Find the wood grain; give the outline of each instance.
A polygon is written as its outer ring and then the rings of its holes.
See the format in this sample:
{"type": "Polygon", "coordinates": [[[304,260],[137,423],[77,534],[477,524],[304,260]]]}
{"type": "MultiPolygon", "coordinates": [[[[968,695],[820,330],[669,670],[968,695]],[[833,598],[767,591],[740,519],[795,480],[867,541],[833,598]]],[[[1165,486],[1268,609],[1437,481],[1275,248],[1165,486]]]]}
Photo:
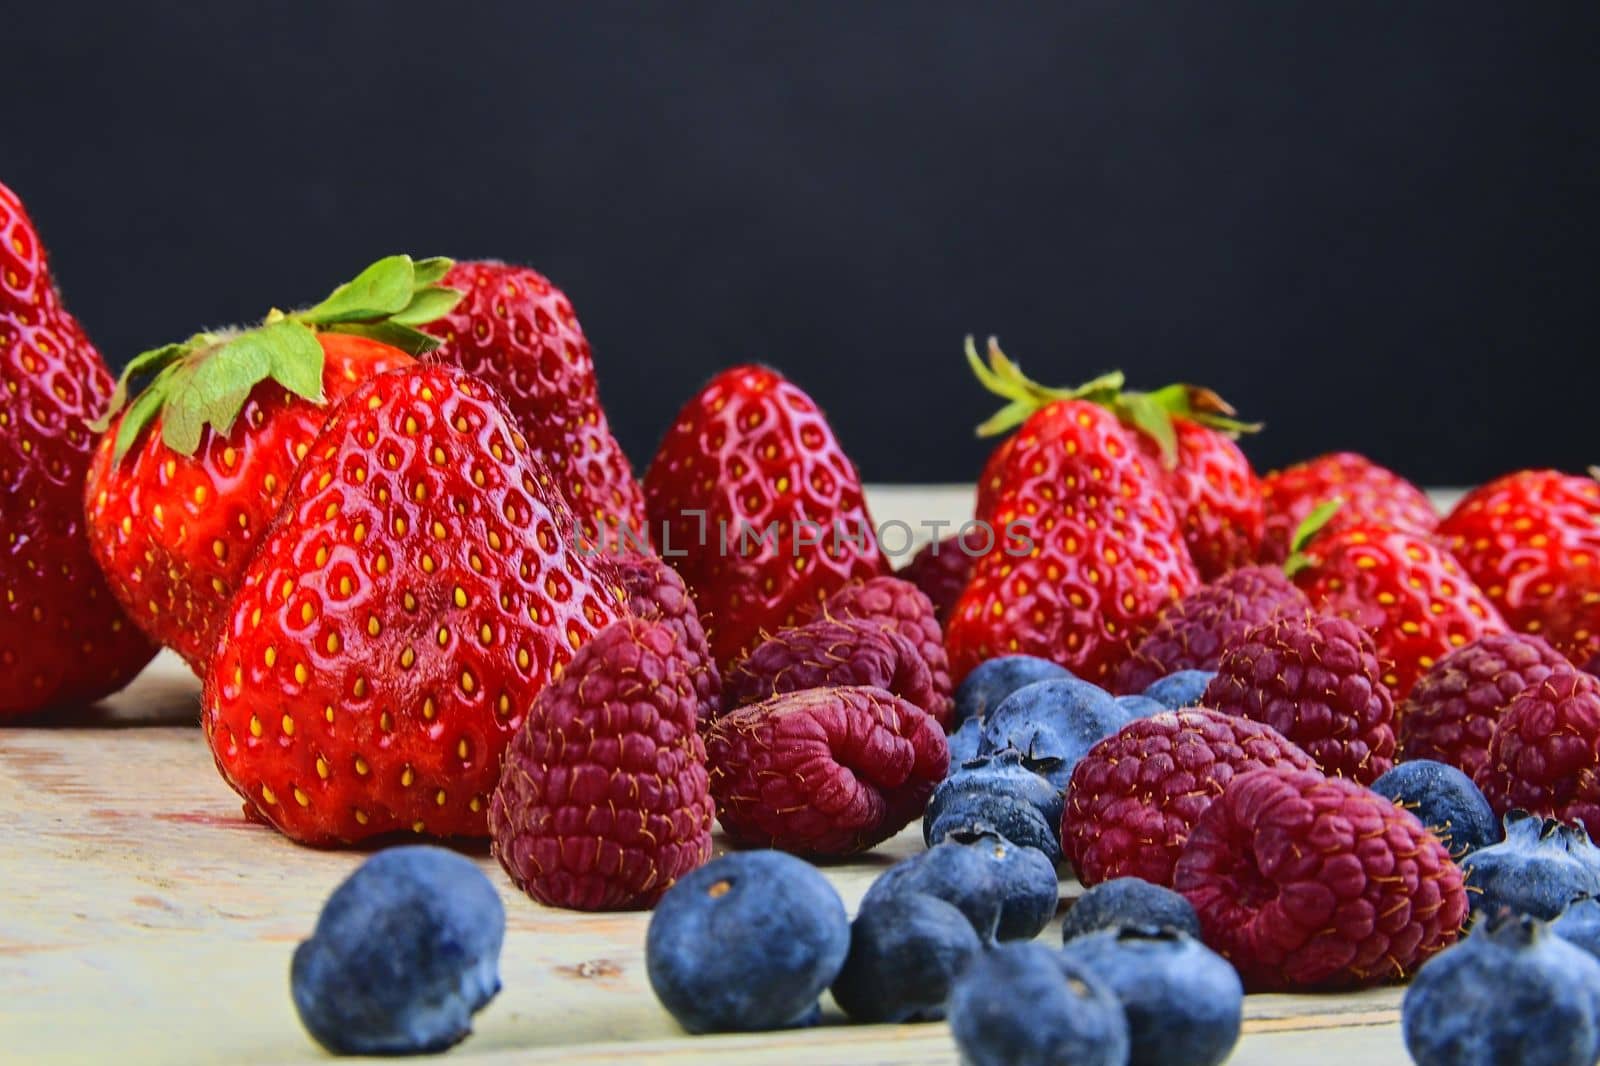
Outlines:
{"type": "MultiPolygon", "coordinates": [[[[218,776],[196,724],[199,685],[177,659],[164,654],[130,689],[105,703],[0,733],[0,1062],[300,1063],[324,1060],[296,1020],[286,988],[290,952],[311,928],[323,898],[364,858],[361,853],[307,850],[243,819],[237,799],[218,776]]],[[[642,969],[645,914],[589,915],[545,909],[518,895],[483,849],[471,853],[502,891],[510,923],[501,965],[505,990],[477,1019],[477,1033],[451,1055],[470,1062],[607,1063],[627,1058],[704,1063],[954,1063],[956,1055],[945,1025],[849,1027],[829,1002],[829,1026],[794,1034],[689,1038],[656,1005],[642,969]]],[[[1250,996],[1245,1036],[1234,1063],[1405,1063],[1397,1023],[1397,988],[1345,996],[1250,996]]],[[[878,520],[962,519],[971,489],[874,492],[878,520]]],[[[923,846],[915,825],[867,857],[824,868],[852,911],[877,873],[923,846]]],[[[1064,881],[1064,898],[1079,890],[1064,881]]]]}

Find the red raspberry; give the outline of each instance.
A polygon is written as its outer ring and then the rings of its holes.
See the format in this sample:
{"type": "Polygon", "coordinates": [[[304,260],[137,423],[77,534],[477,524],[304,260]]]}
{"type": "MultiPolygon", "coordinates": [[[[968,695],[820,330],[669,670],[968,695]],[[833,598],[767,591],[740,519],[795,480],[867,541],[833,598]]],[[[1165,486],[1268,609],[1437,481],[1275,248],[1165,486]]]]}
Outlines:
{"type": "Polygon", "coordinates": [[[1240,640],[1248,630],[1286,611],[1304,613],[1310,603],[1279,569],[1270,567],[1244,567],[1225,575],[1163,608],[1150,628],[1114,676],[1113,691],[1123,694],[1140,694],[1154,682],[1178,670],[1215,670],[1223,650],[1240,640]]]}
{"type": "Polygon", "coordinates": [[[889,838],[920,815],[948,767],[948,748],[938,724],[920,708],[881,689],[869,687],[810,688],[732,711],[714,722],[706,738],[712,790],[724,832],[738,846],[769,847],[809,856],[842,856],[862,852],[889,838]]]}
{"type": "Polygon", "coordinates": [[[693,663],[667,625],[626,618],[607,627],[576,653],[559,679],[550,683],[536,696],[526,724],[508,747],[488,813],[494,853],[518,886],[542,903],[582,910],[614,910],[650,907],[676,880],[710,858],[713,806],[709,791],[704,745],[696,728],[696,695],[691,676],[693,663]]]}
{"type": "Polygon", "coordinates": [[[1485,761],[1478,769],[1474,778],[1498,816],[1514,808],[1568,822],[1581,822],[1592,838],[1600,837],[1600,679],[1571,667],[1555,670],[1514,697],[1502,714],[1494,730],[1485,761]]]}
{"type": "Polygon", "coordinates": [[[1077,764],[1070,781],[1062,827],[1062,851],[1069,856],[1080,882],[1086,886],[1127,875],[1170,886],[1173,870],[1184,843],[1200,815],[1236,775],[1271,765],[1311,771],[1317,767],[1311,757],[1267,725],[1205,709],[1188,709],[1137,719],[1095,745],[1077,764]]]}
{"type": "Polygon", "coordinates": [[[1364,987],[1403,977],[1455,940],[1469,908],[1462,875],[1443,846],[1414,815],[1356,783],[1305,771],[1268,768],[1237,776],[1199,818],[1175,870],[1175,888],[1196,908],[1205,942],[1234,964],[1249,991],[1290,991],[1364,987]]]}
{"type": "Polygon", "coordinates": [[[910,582],[891,576],[883,576],[848,585],[831,595],[812,616],[844,621],[858,620],[876,623],[899,633],[917,649],[929,667],[935,694],[934,703],[923,706],[948,730],[953,714],[952,685],[942,631],[930,598],[910,582]]]}
{"type": "Polygon", "coordinates": [[[1421,677],[1397,710],[1400,746],[1407,760],[1429,759],[1453,765],[1471,777],[1485,761],[1494,728],[1505,708],[1518,693],[1548,676],[1555,669],[1571,665],[1540,636],[1508,633],[1484,636],[1446,655],[1421,677]]]}
{"type": "Polygon", "coordinates": [[[943,624],[968,583],[978,556],[992,549],[994,538],[991,532],[976,526],[962,535],[955,535],[924,545],[897,574],[917,586],[933,603],[936,618],[943,624]]]}
{"type": "Polygon", "coordinates": [[[628,608],[634,616],[647,621],[659,621],[673,631],[689,659],[697,697],[698,717],[703,728],[720,709],[721,679],[691,594],[678,572],[656,556],[628,553],[615,558],[616,573],[627,597],[628,608]]]}
{"type": "Polygon", "coordinates": [[[729,668],[723,682],[724,711],[763,701],[775,695],[813,688],[848,686],[871,686],[884,689],[926,711],[946,705],[936,690],[926,661],[909,641],[893,631],[865,621],[837,621],[826,619],[779,631],[729,668]]]}
{"type": "Polygon", "coordinates": [[[1316,617],[1307,612],[1297,616],[1281,616],[1249,631],[1242,640],[1224,653],[1201,704],[1270,725],[1307,752],[1324,771],[1368,784],[1392,768],[1396,744],[1392,697],[1381,681],[1376,648],[1371,636],[1353,622],[1337,617],[1316,617]]]}

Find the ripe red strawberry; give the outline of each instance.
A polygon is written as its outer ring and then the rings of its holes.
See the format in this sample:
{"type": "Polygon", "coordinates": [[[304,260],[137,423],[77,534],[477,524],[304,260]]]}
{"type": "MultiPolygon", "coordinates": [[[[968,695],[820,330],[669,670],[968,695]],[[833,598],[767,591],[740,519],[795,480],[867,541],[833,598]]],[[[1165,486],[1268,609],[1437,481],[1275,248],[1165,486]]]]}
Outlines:
{"type": "Polygon", "coordinates": [[[1496,479],[1468,493],[1439,525],[1439,531],[1461,564],[1515,630],[1540,635],[1576,663],[1584,663],[1600,652],[1600,483],[1589,477],[1569,476],[1553,470],[1524,470],[1496,479]]]}
{"type": "Polygon", "coordinates": [[[1168,886],[1182,846],[1203,811],[1236,775],[1269,765],[1314,771],[1314,760],[1269,725],[1196,707],[1137,719],[1092,747],[1073,770],[1061,830],[1062,847],[1083,885],[1091,885],[1127,875],[1168,886]]]}
{"type": "Polygon", "coordinates": [[[223,628],[228,603],[258,543],[265,536],[298,466],[335,403],[373,375],[414,363],[410,356],[437,343],[414,328],[448,308],[460,295],[437,285],[449,262],[396,256],[381,260],[312,308],[286,316],[274,311],[258,328],[202,334],[137,356],[127,367],[106,416],[110,429],[102,439],[87,481],[90,540],[120,602],[152,638],[176,650],[202,675],[223,628]]]}
{"type": "Polygon", "coordinates": [[[1179,670],[1215,670],[1222,653],[1250,629],[1282,613],[1303,613],[1310,603],[1279,569],[1251,566],[1232,571],[1163,608],[1131,654],[1117,669],[1112,690],[1124,694],[1140,693],[1157,680],[1179,670]]]}
{"type": "Polygon", "coordinates": [[[703,743],[697,730],[696,660],[669,625],[628,618],[607,627],[579,650],[561,677],[542,688],[524,725],[507,750],[488,814],[494,853],[518,886],[541,903],[583,910],[647,909],[683,875],[703,864],[711,856],[713,815],[703,743]]]}
{"type": "Polygon", "coordinates": [[[1428,759],[1453,765],[1471,777],[1486,760],[1495,725],[1512,699],[1524,689],[1546,678],[1554,670],[1571,664],[1539,637],[1525,634],[1503,633],[1487,635],[1446,655],[1416,681],[1407,699],[1398,708],[1400,746],[1406,760],[1428,759]]]}
{"type": "Polygon", "coordinates": [[[1570,666],[1558,668],[1514,696],[1498,720],[1484,761],[1473,776],[1498,816],[1515,809],[1568,822],[1581,822],[1592,838],[1600,836],[1600,679],[1570,666]]]}
{"type": "Polygon", "coordinates": [[[245,571],[205,686],[202,720],[220,770],[251,811],[299,842],[346,843],[404,828],[436,835],[486,835],[488,798],[498,780],[501,756],[542,688],[594,634],[623,614],[622,597],[568,541],[570,516],[543,467],[483,382],[447,368],[410,368],[377,376],[357,388],[336,410],[297,472],[279,517],[245,571]]]}
{"type": "Polygon", "coordinates": [[[1376,523],[1361,523],[1318,533],[1288,565],[1294,580],[1319,610],[1350,618],[1372,633],[1385,668],[1382,680],[1396,699],[1405,699],[1417,677],[1453,650],[1490,633],[1506,630],[1498,612],[1449,553],[1427,536],[1376,523]]]}
{"type": "Polygon", "coordinates": [[[916,647],[895,631],[862,620],[842,621],[822,618],[802,626],[783,629],[759,645],[730,667],[723,681],[725,710],[761,702],[775,695],[813,688],[848,686],[870,686],[883,689],[933,715],[932,707],[947,707],[947,698],[935,690],[928,666],[916,647]]]}
{"type": "Polygon", "coordinates": [[[843,452],[822,413],[803,391],[769,368],[746,365],[719,374],[680,411],[643,478],[651,526],[663,537],[660,553],[680,571],[696,598],[713,654],[725,665],[762,636],[797,622],[801,613],[850,581],[875,576],[885,570],[856,469],[843,452]]]}
{"type": "Polygon", "coordinates": [[[775,848],[806,856],[843,856],[861,852],[890,837],[920,815],[948,768],[949,755],[943,732],[932,718],[915,706],[876,687],[809,688],[736,710],[717,720],[705,738],[712,790],[723,831],[739,846],[775,848]]]}
{"type": "Polygon", "coordinates": [[[1344,502],[1325,527],[1330,531],[1365,522],[1377,522],[1419,534],[1431,533],[1439,519],[1424,492],[1397,474],[1356,453],[1344,452],[1321,455],[1264,476],[1260,483],[1265,519],[1265,533],[1260,553],[1262,563],[1278,564],[1289,558],[1293,537],[1303,521],[1321,504],[1338,498],[1344,502]]]}
{"type": "Polygon", "coordinates": [[[644,498],[626,455],[613,435],[600,403],[591,348],[567,296],[534,269],[492,261],[457,262],[442,281],[466,296],[451,312],[424,328],[444,343],[424,361],[466,370],[494,386],[519,429],[547,463],[586,534],[612,545],[623,539],[618,530],[628,530],[628,544],[647,545],[644,498]]]}
{"type": "Polygon", "coordinates": [[[1281,614],[1250,630],[1221,656],[1216,673],[1202,699],[1203,706],[1268,724],[1308,753],[1324,772],[1368,784],[1392,768],[1396,744],[1392,696],[1379,679],[1380,665],[1372,638],[1354,622],[1339,617],[1317,617],[1306,611],[1298,615],[1281,614]]]}
{"type": "Polygon", "coordinates": [[[1236,776],[1199,818],[1176,866],[1175,887],[1196,908],[1205,942],[1234,964],[1249,991],[1302,991],[1367,987],[1407,976],[1423,962],[1455,941],[1469,908],[1462,875],[1442,843],[1410,812],[1352,781],[1306,771],[1266,768],[1236,776]]]}
{"type": "MultiPolygon", "coordinates": [[[[958,683],[977,663],[1001,655],[1023,653],[1053,659],[1088,681],[1104,681],[1128,654],[1140,631],[1164,604],[1191,591],[1199,582],[1158,469],[1134,444],[1111,410],[1085,399],[1052,400],[1028,414],[1014,437],[1001,446],[1002,463],[992,464],[977,518],[995,531],[998,546],[979,561],[946,629],[953,681],[958,683]]],[[[979,376],[1009,397],[1011,386],[992,381],[1011,365],[991,349],[991,365],[979,376]]],[[[1002,426],[1013,415],[1031,409],[1031,400],[1016,399],[986,427],[1002,426]]]]}
{"type": "MultiPolygon", "coordinates": [[[[980,360],[970,338],[967,343],[968,362],[987,387],[1011,402],[979,432],[1000,432],[1020,422],[1027,414],[1056,399],[1083,399],[1103,405],[1117,415],[1129,432],[1129,437],[1156,469],[1177,515],[1187,547],[1202,578],[1208,580],[1255,559],[1263,533],[1262,501],[1254,471],[1232,438],[1260,427],[1235,420],[1235,410],[1212,390],[1190,385],[1173,385],[1148,393],[1124,390],[1122,374],[1112,373],[1074,389],[1052,389],[1029,380],[990,338],[987,366],[980,360]]],[[[1003,458],[997,450],[980,481],[979,514],[989,509],[1003,458]]]]}
{"type": "Polygon", "coordinates": [[[673,568],[655,556],[629,552],[603,556],[602,562],[611,566],[627,598],[627,608],[638,619],[665,624],[677,636],[681,651],[688,657],[690,673],[697,694],[698,722],[706,725],[721,710],[721,675],[711,655],[693,599],[682,579],[673,568]]]}
{"type": "Polygon", "coordinates": [[[947,621],[950,613],[970,579],[977,558],[993,547],[989,531],[974,527],[965,532],[928,543],[918,550],[896,575],[913,584],[925,594],[933,605],[936,619],[941,624],[947,621]]]}
{"type": "Polygon", "coordinates": [[[16,194],[0,183],[0,453],[0,685],[0,720],[59,704],[89,702],[123,687],[155,652],[122,613],[94,561],[83,527],[83,486],[94,442],[84,420],[99,415],[113,388],[99,353],[64,305],[52,279],[42,242],[16,194]]]}
{"type": "Polygon", "coordinates": [[[833,594],[816,610],[803,617],[867,621],[891,630],[911,642],[928,666],[932,685],[932,695],[929,704],[920,704],[948,730],[953,716],[953,703],[948,660],[942,632],[930,599],[915,586],[897,577],[882,576],[848,585],[833,594]]]}

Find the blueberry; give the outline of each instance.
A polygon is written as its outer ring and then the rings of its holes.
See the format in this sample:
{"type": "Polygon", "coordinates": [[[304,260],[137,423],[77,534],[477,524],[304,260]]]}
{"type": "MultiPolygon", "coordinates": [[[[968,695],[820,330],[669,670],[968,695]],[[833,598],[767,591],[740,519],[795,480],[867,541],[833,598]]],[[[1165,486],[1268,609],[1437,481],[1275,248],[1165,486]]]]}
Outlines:
{"type": "Polygon", "coordinates": [[[1065,790],[1076,762],[1095,744],[1133,719],[1105,690],[1075,678],[1033,683],[1014,692],[986,717],[980,752],[991,753],[1012,747],[1034,758],[1044,757],[1059,760],[1045,774],[1057,788],[1065,790]]]}
{"type": "Polygon", "coordinates": [[[906,893],[865,900],[851,928],[849,954],[831,989],[835,1000],[851,1019],[861,1022],[905,1022],[943,1019],[951,983],[969,962],[983,951],[982,942],[965,915],[943,899],[921,893],[906,893]]]}
{"type": "Polygon", "coordinates": [[[1600,1052],[1600,961],[1548,931],[1542,923],[1527,916],[1506,913],[1479,921],[1468,939],[1429,960],[1418,970],[1402,1001],[1402,1032],[1408,1050],[1418,1066],[1497,1066],[1508,1062],[1526,1066],[1592,1066],[1600,1052]]]}
{"type": "Polygon", "coordinates": [[[1064,917],[1062,925],[1063,941],[1069,941],[1080,936],[1125,925],[1173,928],[1199,939],[1201,933],[1198,917],[1191,904],[1181,895],[1165,887],[1133,877],[1119,877],[1096,885],[1077,898],[1064,917]]]}
{"type": "Polygon", "coordinates": [[[1123,926],[1074,938],[1063,947],[1063,955],[1103,981],[1119,999],[1126,1014],[1130,1040],[1129,1066],[1213,1066],[1224,1061],[1238,1040],[1242,1021],[1243,989],[1239,976],[1227,961],[1181,930],[1142,926],[1123,926]]]}
{"type": "Polygon", "coordinates": [[[1051,771],[1055,762],[1030,760],[1016,750],[1007,750],[973,760],[946,778],[934,791],[923,819],[924,840],[930,847],[952,834],[968,835],[991,830],[1016,844],[1040,849],[1053,864],[1061,862],[1060,831],[1064,801],[1062,791],[1032,767],[1051,771]]]}
{"type": "Polygon", "coordinates": [[[1570,903],[1567,907],[1550,925],[1551,931],[1600,959],[1600,900],[1592,896],[1582,896],[1570,903]]]}
{"type": "Polygon", "coordinates": [[[1474,910],[1493,916],[1503,908],[1545,920],[1554,918],[1580,895],[1600,895],[1600,850],[1593,846],[1582,828],[1514,811],[1504,818],[1504,841],[1475,851],[1460,860],[1466,884],[1472,896],[1474,910]]]}
{"type": "Polygon", "coordinates": [[[825,878],[811,864],[777,851],[760,850],[728,854],[688,874],[664,894],[651,917],[646,938],[646,966],[655,995],[683,1028],[692,1033],[773,1030],[806,1023],[819,995],[837,976],[849,948],[849,922],[841,899],[825,878]]]}
{"type": "Polygon", "coordinates": [[[1130,720],[1147,717],[1164,712],[1170,709],[1158,701],[1145,695],[1125,695],[1114,698],[1114,703],[1128,715],[1130,720]]]}
{"type": "Polygon", "coordinates": [[[295,949],[291,969],[291,994],[302,1022],[318,1043],[334,1054],[389,1055],[439,1052],[469,1035],[472,1016],[496,995],[501,986],[497,968],[506,924],[503,906],[495,887],[473,862],[444,848],[410,845],[383,851],[367,860],[333,892],[323,907],[312,936],[295,949]]]}
{"type": "Polygon", "coordinates": [[[1500,827],[1487,800],[1469,777],[1457,768],[1431,760],[1419,759],[1398,764],[1382,775],[1370,786],[1372,790],[1413,812],[1441,841],[1456,859],[1500,840],[1500,827]]]}
{"type": "Polygon", "coordinates": [[[1160,703],[1165,707],[1173,710],[1201,705],[1201,699],[1215,672],[1200,670],[1180,670],[1156,681],[1144,690],[1143,695],[1160,703]]]}
{"type": "Polygon", "coordinates": [[[963,721],[960,727],[947,737],[949,752],[949,768],[947,774],[954,774],[965,764],[978,757],[984,719],[978,716],[963,721]]]}
{"type": "Polygon", "coordinates": [[[1039,849],[1014,844],[992,831],[980,831],[952,838],[890,868],[873,882],[863,900],[862,907],[886,898],[920,893],[935,896],[960,909],[985,941],[1027,939],[1037,935],[1054,915],[1059,897],[1059,885],[1054,865],[1039,849]]]}
{"type": "Polygon", "coordinates": [[[947,1006],[950,1027],[964,1062],[976,1066],[1120,1066],[1128,1061],[1130,1047],[1127,1020],[1118,999],[1099,979],[1054,950],[1034,941],[999,945],[978,958],[957,978],[947,1006]]]}
{"type": "Polygon", "coordinates": [[[983,718],[1008,696],[1021,687],[1039,681],[1070,678],[1074,676],[1068,669],[1056,663],[1030,655],[1012,655],[987,660],[969,672],[955,693],[954,719],[958,724],[974,717],[983,718]]]}

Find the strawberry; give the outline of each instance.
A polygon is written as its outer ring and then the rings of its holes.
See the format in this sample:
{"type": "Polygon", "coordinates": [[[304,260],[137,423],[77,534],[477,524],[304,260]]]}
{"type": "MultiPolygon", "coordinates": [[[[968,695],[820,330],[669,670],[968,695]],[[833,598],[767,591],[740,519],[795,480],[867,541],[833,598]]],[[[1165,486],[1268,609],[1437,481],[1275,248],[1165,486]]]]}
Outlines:
{"type": "Polygon", "coordinates": [[[1554,470],[1523,470],[1496,479],[1468,493],[1439,525],[1438,533],[1514,630],[1543,636],[1559,651],[1581,665],[1600,652],[1600,483],[1589,477],[1570,476],[1554,470]]]}
{"type": "Polygon", "coordinates": [[[600,403],[591,349],[569,299],[545,277],[532,269],[493,261],[458,262],[443,278],[443,284],[466,293],[464,299],[449,313],[424,328],[443,342],[425,361],[461,368],[493,385],[521,431],[555,473],[561,489],[589,537],[621,540],[620,530],[627,530],[630,544],[647,544],[644,499],[625,452],[612,434],[600,403]]]}
{"type": "Polygon", "coordinates": [[[59,704],[91,701],[123,687],[155,652],[123,614],[94,561],[84,529],[82,497],[94,441],[84,421],[99,414],[113,388],[101,356],[61,300],[35,227],[14,192],[0,183],[0,434],[0,659],[0,719],[59,704]]]}
{"type": "Polygon", "coordinates": [[[1331,530],[1372,520],[1415,533],[1430,533],[1439,522],[1436,513],[1424,492],[1397,474],[1354,452],[1325,454],[1266,475],[1260,483],[1265,519],[1265,531],[1259,561],[1275,565],[1290,557],[1295,532],[1319,505],[1337,499],[1343,502],[1326,527],[1331,530]]]}
{"type": "Polygon", "coordinates": [[[438,342],[413,328],[453,305],[459,294],[438,285],[450,261],[394,256],[380,261],[311,309],[286,315],[275,311],[257,328],[206,333],[138,355],[126,369],[104,419],[110,429],[101,441],[88,481],[89,539],[118,599],[151,637],[177,651],[202,674],[222,629],[227,605],[256,546],[267,531],[299,464],[334,404],[370,376],[413,363],[411,354],[428,350],[438,342]]]}
{"type": "Polygon", "coordinates": [[[729,369],[712,380],[681,410],[660,446],[643,480],[651,526],[661,534],[660,554],[677,568],[696,597],[714,657],[725,666],[765,634],[784,629],[844,584],[886,572],[855,466],[845,455],[821,411],[806,393],[770,368],[748,365],[729,369]]]}
{"type": "MultiPolygon", "coordinates": [[[[967,338],[967,359],[986,387],[1012,402],[979,432],[990,434],[1004,431],[1041,406],[1055,399],[1085,399],[1108,407],[1129,431],[1129,436],[1158,473],[1182,527],[1183,536],[1197,570],[1206,581],[1254,560],[1263,535],[1262,505],[1257,479],[1249,462],[1233,439],[1240,434],[1257,430],[1260,426],[1237,421],[1232,407],[1210,389],[1189,385],[1172,385],[1147,394],[1123,389],[1123,375],[1112,373],[1074,389],[1049,388],[1027,379],[990,338],[987,367],[967,338]]],[[[979,510],[984,511],[1007,446],[1003,443],[991,457],[979,482],[979,510]]]]}
{"type": "Polygon", "coordinates": [[[570,516],[546,469],[482,382],[453,369],[411,367],[380,375],[357,387],[336,410],[295,475],[282,510],[244,573],[204,688],[202,719],[220,771],[252,812],[297,841],[316,844],[350,842],[403,828],[438,835],[486,836],[488,799],[497,784],[502,754],[544,686],[591,636],[623,614],[622,595],[568,540],[570,516]]]}
{"type": "Polygon", "coordinates": [[[1159,467],[1136,445],[1111,409],[1093,399],[1068,396],[1033,407],[1034,397],[1019,396],[1002,380],[1014,367],[992,346],[990,367],[978,367],[980,379],[1013,402],[979,431],[1003,427],[1015,415],[1024,419],[1016,435],[1001,446],[1004,458],[991,464],[990,481],[976,517],[996,532],[996,547],[981,558],[945,629],[953,682],[957,682],[978,663],[999,655],[1025,653],[1053,659],[1089,681],[1103,682],[1129,653],[1134,639],[1163,605],[1197,588],[1199,581],[1159,467]]]}
{"type": "Polygon", "coordinates": [[[1506,631],[1499,613],[1449,552],[1439,547],[1430,536],[1373,522],[1366,522],[1314,531],[1303,528],[1296,540],[1310,534],[1310,541],[1293,553],[1284,568],[1318,609],[1351,619],[1372,633],[1384,668],[1382,680],[1398,701],[1406,698],[1418,677],[1451,651],[1488,634],[1506,631]]]}

